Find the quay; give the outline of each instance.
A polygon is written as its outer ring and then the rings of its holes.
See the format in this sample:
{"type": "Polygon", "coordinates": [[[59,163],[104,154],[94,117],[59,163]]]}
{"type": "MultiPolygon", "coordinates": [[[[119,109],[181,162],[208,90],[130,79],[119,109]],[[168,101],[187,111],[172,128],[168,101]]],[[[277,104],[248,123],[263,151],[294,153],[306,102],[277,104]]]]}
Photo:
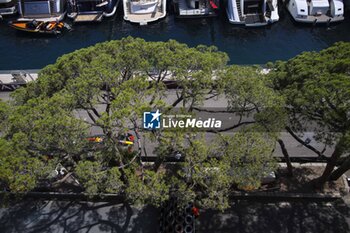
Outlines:
{"type": "Polygon", "coordinates": [[[40,70],[13,70],[11,71],[0,71],[0,91],[13,91],[19,87],[27,84],[28,82],[36,80],[38,76],[38,71],[40,70]]]}
{"type": "MultiPolygon", "coordinates": [[[[0,69],[0,91],[13,91],[18,88],[22,86],[24,86],[29,82],[36,80],[38,77],[39,69],[30,69],[28,70],[9,70],[1,71],[0,69]]],[[[164,78],[163,82],[167,87],[169,89],[177,88],[178,87],[177,82],[172,79],[172,74],[170,73],[164,78]]],[[[151,82],[154,80],[150,77],[147,81],[151,82]]],[[[159,74],[155,72],[153,75],[156,77],[159,74]]],[[[262,69],[264,70],[261,72],[267,73],[266,69],[262,69]]]]}

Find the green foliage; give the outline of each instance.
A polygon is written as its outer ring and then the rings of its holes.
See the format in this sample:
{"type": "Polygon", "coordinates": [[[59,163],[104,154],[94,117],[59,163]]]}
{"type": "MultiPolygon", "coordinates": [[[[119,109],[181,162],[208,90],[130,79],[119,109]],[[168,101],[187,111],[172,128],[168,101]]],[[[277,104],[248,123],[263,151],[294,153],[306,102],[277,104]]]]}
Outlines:
{"type": "Polygon", "coordinates": [[[5,137],[9,138],[13,138],[20,135],[21,139],[15,142],[22,144],[28,153],[38,156],[49,154],[64,156],[68,154],[76,154],[80,152],[84,144],[83,138],[86,137],[86,133],[87,126],[73,115],[74,114],[65,108],[63,102],[65,100],[63,96],[55,96],[49,99],[43,99],[35,98],[30,100],[25,104],[15,107],[8,120],[8,129],[5,133],[5,137]]]}
{"type": "Polygon", "coordinates": [[[278,133],[284,128],[286,119],[285,108],[284,110],[285,103],[284,98],[271,88],[268,85],[269,80],[267,80],[266,75],[262,73],[262,69],[260,67],[250,66],[231,66],[221,72],[217,81],[218,88],[222,94],[224,94],[228,101],[227,110],[233,113],[237,116],[248,119],[250,117],[254,118],[254,122],[262,126],[262,131],[268,131],[278,133]]]}
{"type": "Polygon", "coordinates": [[[156,206],[159,206],[167,200],[169,199],[169,184],[165,180],[165,172],[156,172],[149,170],[145,170],[143,171],[131,169],[126,169],[126,175],[128,179],[128,184],[125,190],[128,200],[135,204],[146,204],[144,203],[152,204],[156,206]]]}
{"type": "Polygon", "coordinates": [[[156,151],[161,153],[162,152],[161,148],[164,149],[173,156],[177,153],[180,153],[185,158],[185,162],[177,165],[168,165],[167,168],[169,179],[169,184],[171,184],[171,194],[176,197],[179,204],[182,203],[184,204],[190,201],[197,200],[202,207],[225,209],[230,205],[228,201],[230,184],[231,180],[228,173],[229,168],[227,164],[221,160],[216,158],[211,158],[210,150],[210,144],[206,143],[203,137],[189,133],[174,131],[172,132],[167,132],[167,140],[162,140],[159,145],[156,151]],[[171,144],[167,143],[171,140],[171,144]]]}
{"type": "Polygon", "coordinates": [[[286,62],[278,62],[274,65],[273,70],[270,75],[273,87],[284,95],[286,99],[287,105],[293,107],[289,109],[290,121],[294,130],[299,131],[305,130],[306,126],[310,127],[309,122],[316,122],[315,127],[306,130],[318,132],[317,139],[328,144],[333,144],[337,140],[334,133],[338,133],[342,134],[350,129],[348,109],[350,109],[350,43],[339,42],[333,46],[320,52],[306,52],[286,62]]]}
{"type": "Polygon", "coordinates": [[[271,172],[276,170],[277,164],[272,154],[273,150],[274,151],[276,140],[267,133],[258,132],[254,129],[244,130],[237,133],[232,137],[224,136],[224,145],[222,146],[223,150],[223,156],[227,162],[231,164],[231,169],[230,173],[235,184],[237,184],[238,188],[246,190],[251,190],[259,188],[261,184],[261,180],[271,172]]]}
{"type": "Polygon", "coordinates": [[[29,157],[26,151],[10,142],[0,138],[0,181],[2,181],[4,186],[10,191],[15,193],[18,192],[26,192],[31,190],[35,188],[37,184],[38,179],[47,176],[48,171],[46,166],[40,159],[29,157]]]}
{"type": "Polygon", "coordinates": [[[0,99],[0,132],[4,132],[8,130],[8,119],[11,114],[12,110],[11,106],[6,102],[5,102],[0,99]]]}
{"type": "MultiPolygon", "coordinates": [[[[38,80],[30,83],[24,88],[17,90],[13,95],[14,102],[9,115],[5,115],[7,106],[0,103],[0,120],[8,121],[8,127],[3,131],[6,138],[26,156],[30,155],[31,165],[20,169],[31,171],[43,163],[39,160],[44,155],[54,155],[56,161],[64,165],[73,172],[88,194],[111,193],[123,195],[132,203],[160,205],[172,196],[177,196],[181,204],[196,200],[204,207],[224,209],[228,207],[231,188],[234,183],[242,188],[250,187],[258,189],[262,177],[276,167],[271,155],[275,137],[285,122],[283,109],[284,99],[268,86],[269,82],[258,67],[227,67],[228,58],[226,54],[218,51],[215,47],[199,46],[192,48],[172,40],[165,42],[149,42],[130,37],[120,40],[101,43],[60,57],[55,64],[46,67],[40,71],[38,80]],[[226,111],[246,117],[252,116],[256,131],[267,131],[271,134],[241,132],[231,137],[221,137],[216,141],[209,141],[197,130],[184,130],[145,132],[141,126],[141,118],[144,111],[156,109],[171,113],[175,107],[181,107],[182,113],[193,114],[192,109],[201,107],[205,99],[223,95],[229,100],[226,111]],[[143,142],[151,141],[157,145],[154,152],[159,158],[154,165],[145,165],[140,162],[141,145],[136,139],[132,154],[119,143],[120,136],[130,132],[143,142]],[[175,100],[169,101],[164,83],[170,76],[180,87],[174,91],[175,100]],[[102,132],[103,142],[88,145],[88,131],[91,127],[102,132]],[[175,153],[181,153],[185,158],[185,162],[174,165],[164,164],[164,158],[175,153]]],[[[35,186],[39,176],[32,176],[31,187],[35,186]]]]}
{"type": "Polygon", "coordinates": [[[115,167],[109,168],[104,168],[100,162],[82,161],[77,164],[75,172],[78,178],[82,183],[88,194],[92,195],[100,193],[111,193],[118,194],[122,193],[123,189],[123,183],[121,179],[121,173],[119,169],[115,167]]]}
{"type": "Polygon", "coordinates": [[[329,146],[334,146],[335,149],[325,169],[323,174],[318,181],[321,187],[329,177],[338,159],[345,154],[349,149],[350,142],[348,136],[350,129],[350,117],[349,113],[350,105],[350,43],[339,42],[328,48],[319,52],[306,52],[286,62],[277,62],[272,66],[273,70],[270,74],[271,86],[285,96],[289,119],[289,125],[292,130],[297,133],[302,133],[306,131],[311,131],[316,133],[315,139],[329,146]]]}

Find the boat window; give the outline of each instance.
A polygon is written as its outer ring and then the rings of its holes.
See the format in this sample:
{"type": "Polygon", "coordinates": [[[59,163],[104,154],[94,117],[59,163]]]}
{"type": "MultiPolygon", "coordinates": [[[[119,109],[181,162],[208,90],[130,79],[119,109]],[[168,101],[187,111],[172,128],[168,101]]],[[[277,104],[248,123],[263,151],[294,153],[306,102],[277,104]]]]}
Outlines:
{"type": "Polygon", "coordinates": [[[41,15],[45,14],[50,15],[51,13],[50,1],[25,1],[23,5],[24,15],[41,15]]]}
{"type": "Polygon", "coordinates": [[[305,10],[303,9],[301,9],[301,12],[305,12],[305,10]]]}

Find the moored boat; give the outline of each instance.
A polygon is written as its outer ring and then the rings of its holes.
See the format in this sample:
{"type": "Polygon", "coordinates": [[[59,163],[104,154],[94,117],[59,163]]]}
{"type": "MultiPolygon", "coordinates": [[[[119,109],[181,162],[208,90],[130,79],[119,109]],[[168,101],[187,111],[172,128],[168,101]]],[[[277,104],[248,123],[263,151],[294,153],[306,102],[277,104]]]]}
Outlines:
{"type": "Polygon", "coordinates": [[[235,24],[239,24],[244,25],[248,27],[252,27],[263,26],[279,21],[278,6],[278,0],[228,0],[227,7],[226,9],[228,18],[230,23],[235,24]]]}
{"type": "Polygon", "coordinates": [[[18,11],[21,17],[17,21],[28,21],[35,20],[47,22],[56,21],[62,21],[64,18],[66,13],[65,9],[66,5],[66,0],[18,0],[18,11]]]}
{"type": "Polygon", "coordinates": [[[31,20],[33,21],[18,21],[10,22],[9,24],[11,27],[20,31],[43,34],[51,34],[56,35],[62,33],[64,29],[68,28],[68,27],[65,23],[61,22],[55,22],[57,21],[50,22],[31,20]]]}
{"type": "Polygon", "coordinates": [[[110,17],[116,14],[117,7],[119,4],[119,0],[68,0],[68,12],[67,16],[72,19],[76,22],[98,22],[102,21],[103,17],[110,17]]]}
{"type": "Polygon", "coordinates": [[[344,7],[343,0],[289,0],[287,3],[287,8],[293,18],[296,22],[314,24],[327,24],[344,20],[344,7]]]}
{"type": "Polygon", "coordinates": [[[195,17],[217,16],[218,11],[220,7],[220,3],[219,0],[175,0],[173,1],[174,5],[174,9],[177,16],[178,17],[186,18],[195,17]]]}
{"type": "Polygon", "coordinates": [[[166,0],[123,0],[124,15],[124,19],[133,23],[137,23],[141,25],[147,25],[147,23],[156,21],[166,16],[166,0]]]}

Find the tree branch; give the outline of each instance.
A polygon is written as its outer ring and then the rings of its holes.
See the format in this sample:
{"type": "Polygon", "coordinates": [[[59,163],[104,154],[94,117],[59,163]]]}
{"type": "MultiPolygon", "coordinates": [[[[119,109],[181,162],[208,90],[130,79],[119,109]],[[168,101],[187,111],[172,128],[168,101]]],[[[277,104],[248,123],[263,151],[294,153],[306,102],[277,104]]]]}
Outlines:
{"type": "Polygon", "coordinates": [[[292,137],[304,146],[309,149],[315,153],[321,158],[326,158],[324,154],[312,146],[308,144],[301,139],[292,131],[290,127],[286,126],[286,130],[292,135],[292,137]]]}

